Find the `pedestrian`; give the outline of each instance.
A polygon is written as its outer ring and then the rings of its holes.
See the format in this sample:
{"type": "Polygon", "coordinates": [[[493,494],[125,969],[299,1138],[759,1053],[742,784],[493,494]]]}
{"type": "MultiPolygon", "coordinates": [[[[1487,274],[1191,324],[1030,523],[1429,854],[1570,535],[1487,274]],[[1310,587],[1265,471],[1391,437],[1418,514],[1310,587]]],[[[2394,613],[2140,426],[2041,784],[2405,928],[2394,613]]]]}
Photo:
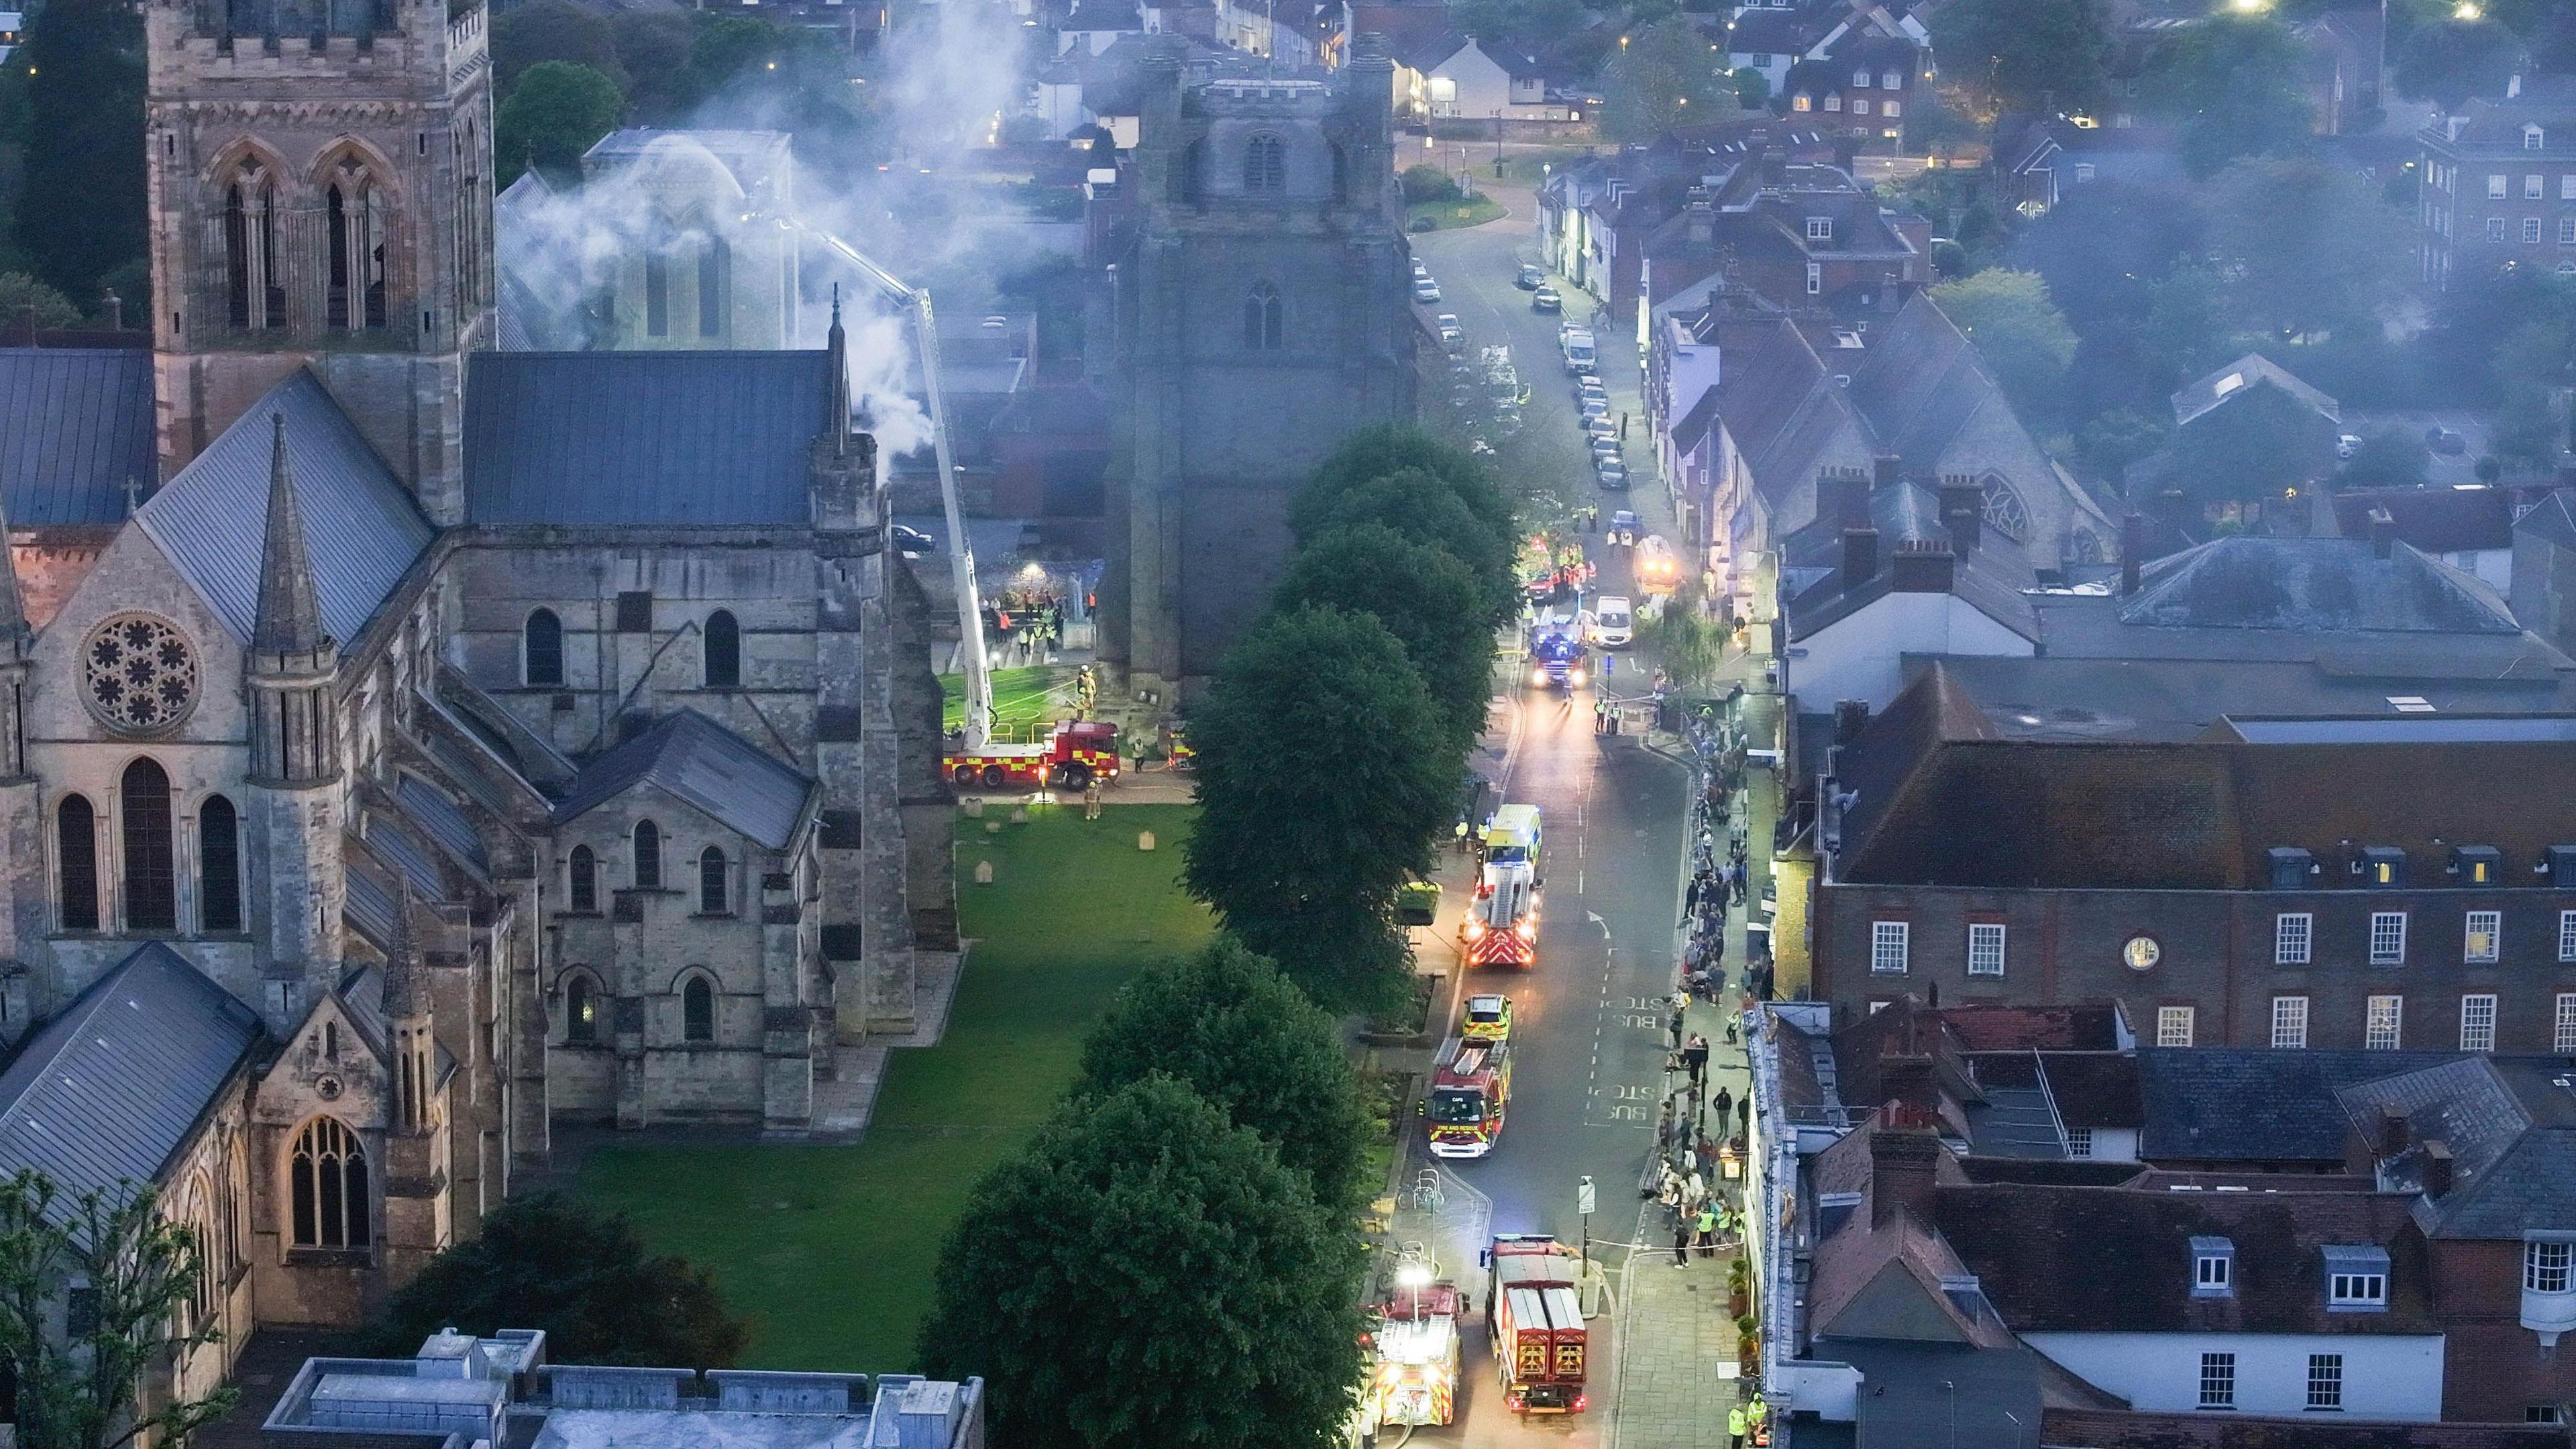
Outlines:
{"type": "Polygon", "coordinates": [[[1684,1061],[1695,1088],[1704,1079],[1709,1055],[1709,1045],[1704,1036],[1693,1032],[1683,1050],[1684,1061]]]}
{"type": "Polygon", "coordinates": [[[1703,1257],[1714,1258],[1718,1226],[1722,1210],[1713,1204],[1702,1208],[1697,1221],[1697,1244],[1703,1257]]]}
{"type": "Polygon", "coordinates": [[[1684,1180],[1684,1199],[1696,1211],[1699,1204],[1708,1200],[1710,1194],[1708,1185],[1697,1171],[1693,1169],[1684,1180]]]}
{"type": "MultiPolygon", "coordinates": [[[[1749,1126],[1750,1097],[1749,1090],[1745,1097],[1737,1101],[1736,1108],[1739,1135],[1749,1126]]],[[[1730,1024],[1730,1038],[1733,1029],[1730,1024]]]]}
{"type": "Polygon", "coordinates": [[[1715,1095],[1713,1104],[1716,1115],[1720,1118],[1722,1125],[1725,1118],[1730,1114],[1733,1104],[1733,1096],[1730,1090],[1721,1086],[1715,1095]]]}
{"type": "Polygon", "coordinates": [[[1085,821],[1096,821],[1101,819],[1103,780],[1095,773],[1086,781],[1083,792],[1084,808],[1085,821]]]}
{"type": "Polygon", "coordinates": [[[1692,1234],[1692,1218],[1677,1215],[1674,1230],[1674,1266],[1678,1269],[1686,1267],[1688,1251],[1692,1234]]]}
{"type": "Polygon", "coordinates": [[[1688,925],[1696,913],[1698,904],[1709,883],[1709,871],[1704,868],[1694,874],[1687,888],[1682,915],[1676,927],[1688,925]]]}
{"type": "Polygon", "coordinates": [[[1747,1416],[1743,1406],[1739,1404],[1729,1408],[1727,1419],[1730,1449],[1742,1449],[1743,1444],[1748,1425],[1747,1416]]]}
{"type": "Polygon", "coordinates": [[[1671,1041],[1670,1049],[1677,1050],[1682,1046],[1684,1027],[1684,1004],[1687,998],[1685,993],[1677,992],[1670,1010],[1668,1021],[1668,1029],[1671,1041]]]}

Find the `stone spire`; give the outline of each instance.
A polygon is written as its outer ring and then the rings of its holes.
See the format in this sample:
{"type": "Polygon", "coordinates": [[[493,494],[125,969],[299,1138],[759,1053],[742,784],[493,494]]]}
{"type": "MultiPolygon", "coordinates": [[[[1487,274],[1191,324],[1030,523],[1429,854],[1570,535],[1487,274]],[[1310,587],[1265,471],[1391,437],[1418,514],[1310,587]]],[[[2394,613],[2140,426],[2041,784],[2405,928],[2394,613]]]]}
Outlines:
{"type": "Polygon", "coordinates": [[[416,920],[417,900],[407,883],[400,888],[399,905],[394,916],[391,939],[388,944],[382,998],[382,1012],[389,1022],[427,1010],[427,996],[420,933],[416,920]]]}
{"type": "Polygon", "coordinates": [[[831,322],[827,339],[827,365],[830,375],[826,433],[834,456],[845,456],[848,448],[852,409],[846,334],[842,323],[839,287],[836,282],[833,289],[831,322]]]}
{"type": "Polygon", "coordinates": [[[423,951],[419,904],[406,883],[402,888],[387,953],[381,1003],[391,1041],[395,1127],[404,1133],[427,1131],[431,1121],[430,1100],[434,1090],[434,1042],[431,997],[423,951]]]}
{"type": "Polygon", "coordinates": [[[254,653],[284,659],[301,656],[310,661],[335,647],[324,628],[303,525],[288,459],[285,418],[282,411],[273,416],[273,450],[257,613],[252,645],[254,653]]]}

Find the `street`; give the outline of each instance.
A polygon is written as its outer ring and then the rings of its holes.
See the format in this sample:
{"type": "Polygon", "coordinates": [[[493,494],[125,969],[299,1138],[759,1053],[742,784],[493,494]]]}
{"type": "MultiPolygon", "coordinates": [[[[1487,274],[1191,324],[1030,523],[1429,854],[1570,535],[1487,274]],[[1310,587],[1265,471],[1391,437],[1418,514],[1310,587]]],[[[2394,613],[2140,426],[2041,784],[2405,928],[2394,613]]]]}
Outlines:
{"type": "MultiPolygon", "coordinates": [[[[1648,750],[1637,734],[1606,738],[1595,733],[1592,689],[1567,697],[1502,679],[1486,738],[1472,766],[1497,784],[1500,802],[1538,805],[1545,820],[1544,913],[1535,966],[1522,973],[1481,968],[1466,975],[1466,992],[1502,990],[1514,999],[1513,1091],[1506,1128],[1489,1157],[1446,1164],[1461,1183],[1490,1202],[1490,1232],[1551,1232],[1571,1245],[1585,1236],[1576,1201],[1578,1180],[1589,1175],[1598,1194],[1589,1232],[1605,1246],[1627,1243],[1640,1223],[1637,1186],[1651,1147],[1667,1041],[1665,1015],[1672,984],[1687,773],[1677,762],[1648,750]]],[[[1636,508],[1650,529],[1668,528],[1658,489],[1641,485],[1634,500],[1596,491],[1556,341],[1557,317],[1534,312],[1512,278],[1518,262],[1535,257],[1528,192],[1494,189],[1515,214],[1477,229],[1419,235],[1412,240],[1446,294],[1436,308],[1458,314],[1470,348],[1507,341],[1533,394],[1524,408],[1526,456],[1540,460],[1570,502],[1636,508]]],[[[1502,1404],[1480,1326],[1470,1331],[1459,1421],[1420,1438],[1483,1445],[1608,1443],[1612,1432],[1610,1317],[1597,1318],[1591,1410],[1570,1418],[1519,1420],[1502,1404]]],[[[1646,694],[1654,666],[1636,650],[1619,650],[1601,686],[1628,698],[1646,694]]],[[[1613,413],[1637,408],[1636,370],[1604,347],[1613,413]]],[[[1628,552],[1600,550],[1598,592],[1632,594],[1628,552]]],[[[1642,427],[1631,421],[1631,467],[1645,456],[1642,427]]],[[[1464,1281],[1482,1281],[1472,1262],[1442,1265],[1464,1281]]],[[[1626,1252],[1609,1246],[1596,1255],[1616,1274],[1626,1252]]],[[[1453,946],[1446,937],[1422,948],[1434,960],[1453,946]]],[[[1589,301],[1575,292],[1567,303],[1579,316],[1589,301]]]]}

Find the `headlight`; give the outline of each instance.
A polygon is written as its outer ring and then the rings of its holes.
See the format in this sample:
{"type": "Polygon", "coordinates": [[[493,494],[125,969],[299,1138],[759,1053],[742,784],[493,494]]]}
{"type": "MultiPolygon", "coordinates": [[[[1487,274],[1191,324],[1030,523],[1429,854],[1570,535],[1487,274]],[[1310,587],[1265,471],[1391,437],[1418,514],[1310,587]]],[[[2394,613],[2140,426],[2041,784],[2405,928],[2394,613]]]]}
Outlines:
{"type": "Polygon", "coordinates": [[[1544,685],[1547,681],[1547,675],[1544,668],[1537,668],[1532,671],[1530,682],[1534,685],[1544,685]]]}
{"type": "Polygon", "coordinates": [[[1464,933],[1467,939],[1472,940],[1479,938],[1485,931],[1484,925],[1479,921],[1470,919],[1466,924],[1464,933]]]}
{"type": "Polygon", "coordinates": [[[1584,686],[1585,680],[1585,673],[1579,669],[1571,672],[1569,676],[1571,685],[1578,687],[1584,686]]]}
{"type": "Polygon", "coordinates": [[[1517,933],[1525,942],[1534,940],[1537,927],[1534,919],[1532,920],[1524,920],[1517,928],[1517,933]]]}

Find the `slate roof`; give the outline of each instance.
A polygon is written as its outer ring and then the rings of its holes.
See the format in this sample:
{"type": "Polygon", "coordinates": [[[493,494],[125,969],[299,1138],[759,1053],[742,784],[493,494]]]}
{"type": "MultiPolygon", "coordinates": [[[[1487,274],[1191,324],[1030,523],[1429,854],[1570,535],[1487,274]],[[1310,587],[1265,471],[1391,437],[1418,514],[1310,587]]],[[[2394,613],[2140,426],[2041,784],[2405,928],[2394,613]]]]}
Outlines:
{"type": "MultiPolygon", "coordinates": [[[[2322,861],[2341,862],[2350,841],[2397,847],[2431,870],[2448,859],[2449,842],[2477,842],[2501,849],[2508,870],[2526,870],[2552,846],[2576,840],[2576,752],[2549,738],[2474,738],[2436,716],[2427,720],[2432,739],[2251,741],[2220,735],[2180,744],[1998,739],[1981,711],[1938,665],[1913,682],[1841,757],[1837,788],[1855,796],[1843,819],[1838,878],[1850,882],[2064,889],[2254,889],[2269,879],[2264,851],[2284,846],[2308,848],[2322,861]]],[[[2341,873],[2329,871],[2324,888],[2342,888],[2341,873]]]]}
{"type": "Polygon", "coordinates": [[[2342,1164],[2352,1123],[2336,1093],[2350,1085],[2456,1060],[2456,1053],[2414,1051],[2288,1050],[2148,1047],[2137,1052],[2144,1120],[2138,1153],[2148,1161],[2342,1164]]]}
{"type": "Polygon", "coordinates": [[[2344,537],[2367,538],[2370,531],[2369,514],[2376,508],[2389,512],[2397,539],[2429,554],[2510,548],[2513,528],[2513,493],[2493,486],[2411,487],[2341,490],[2332,495],[2332,507],[2337,529],[2344,537]]]}
{"type": "MultiPolygon", "coordinates": [[[[1901,542],[1918,541],[1952,545],[1952,534],[1939,520],[1939,502],[1935,490],[1908,480],[1890,487],[1873,487],[1870,496],[1871,523],[1878,533],[1879,560],[1874,574],[1855,589],[1842,586],[1843,526],[1828,501],[1820,500],[1816,518],[1783,540],[1782,556],[1793,567],[1827,570],[1802,589],[1781,588],[1794,636],[1806,640],[1894,590],[1894,556],[1901,542]]],[[[1952,592],[2012,632],[2036,643],[2041,637],[2039,616],[2027,592],[2039,582],[2026,553],[2009,540],[1981,528],[1981,543],[1964,557],[1954,557],[1952,592]]]]}
{"type": "Polygon", "coordinates": [[[743,525],[796,526],[810,522],[809,446],[822,431],[830,390],[823,351],[681,351],[648,352],[500,352],[479,354],[468,374],[465,429],[466,500],[469,523],[491,526],[743,525]]]}
{"type": "Polygon", "coordinates": [[[2424,1191],[2425,1142],[2439,1139],[2453,1155],[2453,1187],[2439,1197],[2418,1197],[2415,1217],[2429,1235],[2450,1238],[2519,1238],[2527,1229],[2563,1227],[2576,1219],[2576,1095],[2556,1084],[2568,1075],[2558,1059],[2503,1059],[2469,1056],[2345,1086],[2336,1095],[2354,1130],[2370,1141],[2378,1136],[2382,1106],[2396,1106],[2408,1117],[2410,1143],[2404,1152],[2379,1160],[2380,1179],[2389,1187],[2418,1195],[2424,1191]]]}
{"type": "Polygon", "coordinates": [[[1781,54],[1794,59],[1821,37],[1815,23],[1792,11],[1759,9],[1746,12],[1734,20],[1727,35],[1727,49],[1730,54],[1781,54]]]}
{"type": "Polygon", "coordinates": [[[2397,717],[2391,697],[2421,697],[2442,715],[2576,714],[2576,670],[2506,671],[2501,678],[2449,669],[2413,677],[2401,671],[2352,677],[2307,660],[2103,659],[2049,655],[2034,658],[1909,656],[1904,657],[1909,681],[1939,664],[1977,704],[1996,733],[2002,737],[2071,740],[2181,741],[2199,738],[2220,718],[2397,717]]]}
{"type": "Polygon", "coordinates": [[[58,349],[0,348],[0,501],[10,525],[23,528],[81,525],[113,526],[126,515],[126,485],[130,479],[147,495],[158,480],[151,353],[144,349],[58,349]]]}
{"type": "Polygon", "coordinates": [[[2547,154],[2563,154],[2576,139],[2576,76],[2547,74],[2526,76],[2520,95],[2511,99],[2472,98],[2455,118],[2460,128],[2455,138],[2448,135],[2442,117],[2420,132],[2426,141],[2455,154],[2481,150],[2523,151],[2523,128],[2528,122],[2542,125],[2547,154]]]}
{"type": "Polygon", "coordinates": [[[2014,1331],[2303,1333],[2331,1335],[2436,1333],[2425,1242],[2398,1195],[2337,1192],[2180,1192],[2008,1183],[1937,1186],[1930,1215],[1950,1247],[1979,1279],[1987,1300],[2014,1331]],[[2322,1249],[2330,1245],[2383,1247],[2390,1258],[2385,1312],[2329,1312],[2322,1249]],[[2225,1237],[2234,1245],[2235,1293],[2222,1299],[2193,1297],[2192,1237],[2225,1237]]]}
{"type": "Polygon", "coordinates": [[[270,390],[136,513],[138,524],[237,639],[247,643],[255,631],[273,452],[274,418],[284,417],[287,451],[324,625],[344,645],[361,634],[435,535],[404,485],[383,463],[315,377],[301,368],[270,390]]]}
{"type": "MultiPolygon", "coordinates": [[[[448,796],[415,777],[405,774],[396,784],[395,799],[404,814],[451,856],[472,866],[478,872],[488,874],[489,862],[479,833],[467,813],[448,796]]],[[[478,778],[469,771],[468,778],[478,778]]]]}
{"type": "Polygon", "coordinates": [[[153,1181],[192,1132],[232,1073],[263,1037],[259,1016],[165,944],[149,941],[134,950],[33,1035],[0,1075],[0,1172],[41,1169],[69,1194],[153,1181]]]}
{"type": "Polygon", "coordinates": [[[2137,593],[2118,606],[2122,623],[2178,628],[2487,633],[2510,636],[2522,632],[2506,603],[2488,585],[2401,542],[2380,558],[2367,539],[2239,535],[2212,540],[2145,565],[2137,593]]]}
{"type": "Polygon", "coordinates": [[[2269,383],[2332,420],[2340,421],[2338,401],[2257,352],[2251,352],[2196,379],[2174,392],[2170,399],[2177,426],[2187,425],[2232,399],[2248,393],[2257,385],[2269,383]]]}
{"type": "Polygon", "coordinates": [[[638,737],[599,756],[583,768],[554,812],[557,823],[570,821],[640,784],[651,783],[678,797],[734,831],[771,849],[784,848],[799,826],[813,785],[807,778],[701,713],[684,709],[663,718],[638,737]]]}

